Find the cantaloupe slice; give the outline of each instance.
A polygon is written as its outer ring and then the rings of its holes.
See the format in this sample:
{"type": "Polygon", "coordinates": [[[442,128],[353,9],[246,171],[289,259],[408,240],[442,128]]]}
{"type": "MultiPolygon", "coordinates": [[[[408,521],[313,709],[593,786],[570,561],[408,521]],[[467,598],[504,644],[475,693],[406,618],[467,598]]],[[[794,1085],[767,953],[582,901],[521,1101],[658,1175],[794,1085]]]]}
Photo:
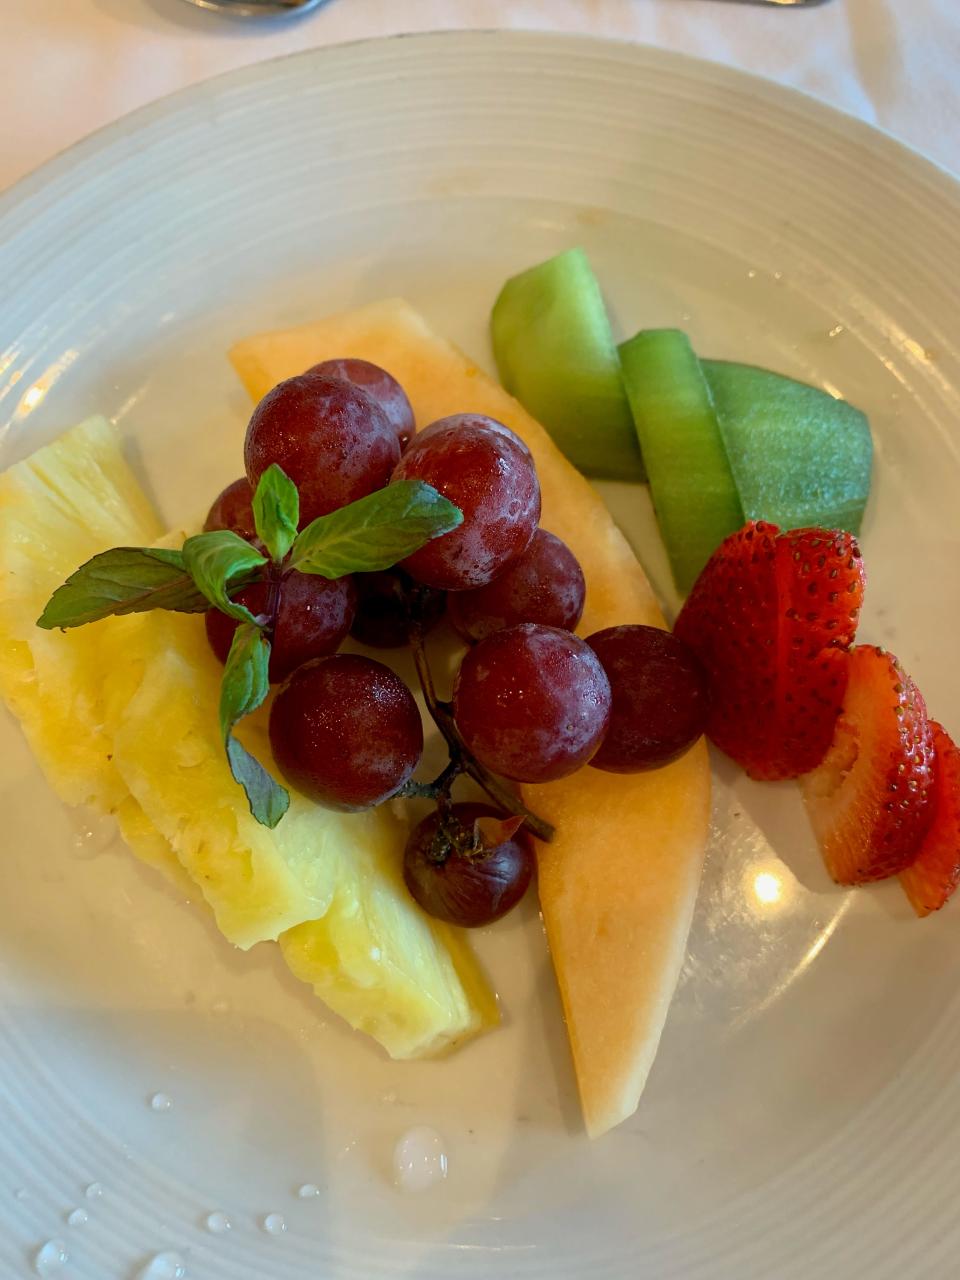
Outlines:
{"type": "MultiPolygon", "coordinates": [[[[710,783],[706,750],[702,744],[667,769],[633,776],[612,775],[589,769],[556,784],[526,788],[527,802],[558,827],[554,842],[539,848],[539,890],[547,933],[563,1001],[587,1130],[596,1137],[634,1113],[652,1063],[681,965],[700,876],[708,826],[710,783]]],[[[510,396],[458,350],[432,332],[424,320],[401,300],[374,304],[293,330],[265,334],[237,343],[230,357],[252,397],[257,400],[279,381],[325,359],[347,354],[374,361],[396,375],[410,396],[420,426],[453,412],[472,411],[488,414],[507,424],[525,440],[535,457],[543,494],[543,526],[564,539],[578,556],[589,584],[581,634],[619,623],[665,624],[643,571],[594,489],[556,449],[546,432],[510,396]]]]}

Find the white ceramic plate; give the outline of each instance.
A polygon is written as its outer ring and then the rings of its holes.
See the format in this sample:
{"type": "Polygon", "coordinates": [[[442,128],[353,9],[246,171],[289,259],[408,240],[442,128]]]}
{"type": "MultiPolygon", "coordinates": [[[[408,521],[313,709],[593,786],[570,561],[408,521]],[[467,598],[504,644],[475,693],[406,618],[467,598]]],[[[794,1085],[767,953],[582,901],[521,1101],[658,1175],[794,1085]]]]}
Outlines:
{"type": "MultiPolygon", "coordinates": [[[[584,1139],[547,956],[533,909],[481,940],[506,1008],[506,1026],[443,1064],[393,1065],[331,1018],[282,969],[272,948],[232,954],[196,912],[119,849],[75,840],[75,821],[53,801],[12,722],[0,723],[3,874],[0,898],[0,1268],[5,1278],[28,1273],[37,1246],[59,1236],[72,1256],[61,1277],[127,1280],[156,1250],[179,1250],[192,1280],[583,1276],[714,1280],[941,1277],[952,1273],[960,1240],[957,911],[915,923],[896,886],[846,895],[825,881],[793,786],[754,786],[719,763],[715,835],[680,988],[639,1115],[596,1145],[584,1139]],[[435,1125],[448,1143],[449,1180],[423,1198],[401,1197],[389,1184],[392,1142],[412,1122],[435,1125]],[[234,1229],[214,1237],[203,1220],[221,1209],[234,1229]],[[259,1224],[273,1210],[289,1228],[274,1239],[259,1224]],[[90,1220],[67,1227],[64,1215],[82,1204],[90,1220]],[[147,1105],[158,1090],[174,1100],[165,1113],[147,1105]],[[317,1183],[320,1196],[298,1199],[299,1184],[317,1183]]],[[[766,364],[834,389],[870,411],[877,442],[877,479],[863,539],[871,576],[862,634],[897,650],[946,724],[960,730],[955,650],[960,607],[957,415],[960,194],[950,179],[891,141],[802,97],[726,70],[644,49],[543,36],[477,34],[399,39],[311,53],[228,76],[137,114],[56,160],[0,201],[0,462],[9,464],[89,412],[118,419],[168,519],[189,519],[236,472],[247,405],[223,354],[237,336],[400,292],[470,351],[488,360],[485,324],[496,289],[509,273],[577,242],[591,253],[621,328],[681,324],[704,353],[766,364]]],[[[666,575],[644,492],[610,486],[609,499],[660,586],[666,575]]]]}

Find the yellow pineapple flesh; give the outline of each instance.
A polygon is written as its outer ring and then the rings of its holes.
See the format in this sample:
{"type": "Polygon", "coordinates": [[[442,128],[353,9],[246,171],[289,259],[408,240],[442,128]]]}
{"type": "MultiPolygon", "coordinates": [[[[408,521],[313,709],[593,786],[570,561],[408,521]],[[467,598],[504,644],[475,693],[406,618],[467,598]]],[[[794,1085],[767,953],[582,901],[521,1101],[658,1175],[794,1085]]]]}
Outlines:
{"type": "Polygon", "coordinates": [[[437,924],[415,935],[409,928],[408,898],[397,853],[405,838],[406,826],[395,819],[390,827],[382,827],[378,838],[340,852],[347,864],[335,878],[336,886],[330,906],[321,919],[300,925],[281,936],[281,949],[292,972],[313,987],[317,995],[354,1026],[373,1035],[396,1059],[437,1054],[455,1042],[448,1034],[438,1039],[436,1025],[449,1022],[449,1010],[457,1010],[457,1019],[470,1028],[497,1023],[496,1006],[468,948],[452,931],[437,924]]]}
{"type": "MultiPolygon", "coordinates": [[[[114,545],[150,545],[161,532],[158,520],[116,445],[115,431],[104,418],[91,418],[0,476],[0,691],[15,715],[52,785],[69,804],[89,803],[106,812],[114,808],[127,791],[112,762],[101,697],[98,628],[80,628],[64,633],[40,631],[35,624],[53,590],[88,557],[114,545]]],[[[117,619],[121,637],[137,625],[135,619],[117,619]]]]}
{"type": "MultiPolygon", "coordinates": [[[[681,965],[700,876],[708,826],[710,783],[706,751],[702,743],[677,763],[645,775],[612,775],[588,768],[557,783],[524,789],[530,805],[557,826],[556,840],[538,850],[540,901],[565,1013],[587,1130],[596,1137],[635,1111],[659,1040],[681,965]]],[[[236,344],[230,356],[250,395],[257,400],[279,381],[330,357],[351,356],[369,360],[389,370],[408,391],[420,427],[448,414],[477,411],[501,420],[523,438],[533,453],[541,483],[544,527],[565,540],[580,560],[587,582],[586,608],[579,630],[584,635],[621,622],[664,626],[661,612],[639,564],[593,488],[559,452],[545,431],[521,406],[462,353],[432,332],[422,317],[402,301],[376,303],[292,330],[263,334],[236,344]]]]}
{"type": "MultiPolygon", "coordinates": [[[[373,1035],[397,1058],[437,1052],[497,1021],[493,998],[464,944],[423,915],[402,886],[399,871],[405,829],[388,807],[357,815],[336,814],[293,796],[290,811],[273,833],[255,823],[225,762],[216,719],[221,669],[210,654],[199,617],[156,613],[98,622],[63,634],[41,631],[34,624],[51,592],[84,560],[111,545],[145,545],[157,540],[157,521],[123,460],[112,428],[99,420],[77,428],[0,477],[0,691],[22,723],[47,777],[65,800],[114,813],[132,852],[179,884],[199,887],[227,938],[243,947],[300,927],[301,953],[329,938],[321,977],[317,964],[301,959],[297,968],[347,1021],[373,1035]],[[306,923],[333,910],[329,926],[306,923]]],[[[243,725],[241,736],[265,764],[271,764],[262,713],[243,725]]],[[[296,958],[299,950],[286,934],[285,947],[296,958]]]]}

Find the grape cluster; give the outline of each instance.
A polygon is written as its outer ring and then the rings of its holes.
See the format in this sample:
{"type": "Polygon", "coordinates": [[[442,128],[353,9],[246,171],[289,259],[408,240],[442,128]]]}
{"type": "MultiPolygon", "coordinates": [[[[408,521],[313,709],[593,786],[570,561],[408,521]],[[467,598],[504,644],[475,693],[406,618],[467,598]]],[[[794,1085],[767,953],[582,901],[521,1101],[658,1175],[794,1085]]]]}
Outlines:
{"type": "MultiPolygon", "coordinates": [[[[404,875],[411,894],[429,913],[459,925],[479,925],[497,919],[521,899],[533,873],[532,843],[521,821],[538,826],[506,782],[556,782],[588,764],[612,772],[634,772],[676,759],[701,735],[707,712],[707,685],[696,659],[668,632],[641,626],[619,626],[582,639],[573,633],[584,612],[588,584],[573,550],[539,525],[541,502],[536,466],[528,446],[504,424],[475,413],[454,414],[417,431],[410,402],[396,378],[368,361],[346,358],[326,361],[278,385],[256,406],[245,436],[246,473],[216,497],[204,529],[229,529],[257,543],[251,496],[262,474],[275,462],[296,483],[300,499],[300,527],[398,480],[424,480],[461,510],[463,521],[390,569],[330,580],[275,564],[233,596],[259,620],[271,642],[269,679],[280,685],[270,709],[269,733],[276,764],[288,783],[320,804],[347,811],[365,809],[400,793],[431,796],[438,807],[414,829],[405,852],[404,875]],[[427,704],[450,748],[450,765],[433,784],[411,782],[423,750],[423,724],[411,691],[389,667],[364,655],[338,652],[346,637],[383,650],[412,645],[427,704]],[[467,647],[449,705],[436,699],[423,639],[445,614],[467,647]],[[449,788],[460,773],[470,773],[501,807],[451,802],[449,788]]],[[[238,622],[213,608],[204,619],[211,648],[225,662],[238,622]]]]}

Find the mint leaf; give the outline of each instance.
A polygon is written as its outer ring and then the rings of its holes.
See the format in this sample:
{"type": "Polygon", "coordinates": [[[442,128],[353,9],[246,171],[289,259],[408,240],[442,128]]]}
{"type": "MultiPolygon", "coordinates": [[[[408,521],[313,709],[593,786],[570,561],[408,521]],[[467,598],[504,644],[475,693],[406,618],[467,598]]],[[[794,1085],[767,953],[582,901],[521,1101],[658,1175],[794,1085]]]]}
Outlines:
{"type": "Polygon", "coordinates": [[[38,627],[49,629],[78,627],[111,616],[162,609],[184,612],[204,612],[209,606],[208,600],[197,588],[180,552],[166,549],[119,547],[95,555],[67,578],[66,582],[55,591],[37,622],[38,627]]]}
{"type": "Polygon", "coordinates": [[[243,788],[248,800],[251,813],[260,824],[272,829],[276,827],[289,808],[289,793],[275,781],[259,762],[249,753],[237,739],[231,736],[226,743],[227,755],[233,777],[243,788]]]}
{"type": "Polygon", "coordinates": [[[299,496],[296,486],[278,464],[271,464],[261,476],[252,503],[257,536],[266,547],[273,561],[278,564],[285,558],[297,536],[299,520],[299,496]]]}
{"type": "Polygon", "coordinates": [[[289,807],[289,795],[233,735],[233,730],[238,721],[261,705],[269,692],[269,676],[270,643],[254,623],[243,623],[236,629],[223,673],[219,711],[220,727],[232,775],[245,791],[252,815],[260,823],[272,829],[277,825],[289,807]]]}
{"type": "Polygon", "coordinates": [[[267,563],[266,558],[244,539],[231,530],[217,530],[193,536],[185,542],[182,551],[183,560],[196,585],[208,601],[225,613],[243,622],[255,623],[254,617],[246,607],[232,601],[228,594],[228,588],[246,584],[255,577],[254,571],[267,563]]]}
{"type": "Polygon", "coordinates": [[[434,538],[450,531],[462,523],[462,512],[431,486],[420,480],[401,480],[314,521],[298,535],[293,545],[289,565],[301,572],[334,579],[356,572],[371,572],[389,568],[434,538]]]}

